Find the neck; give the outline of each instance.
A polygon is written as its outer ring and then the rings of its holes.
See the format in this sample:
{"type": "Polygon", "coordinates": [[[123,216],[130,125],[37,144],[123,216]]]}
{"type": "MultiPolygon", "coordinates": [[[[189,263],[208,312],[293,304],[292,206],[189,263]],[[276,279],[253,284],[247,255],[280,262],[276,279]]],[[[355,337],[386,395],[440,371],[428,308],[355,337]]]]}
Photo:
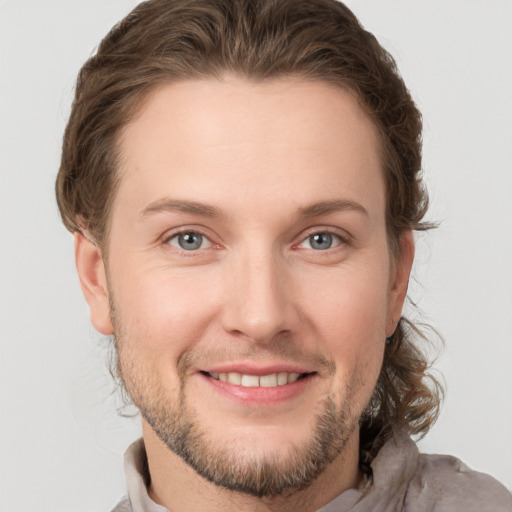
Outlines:
{"type": "Polygon", "coordinates": [[[201,512],[205,510],[212,512],[240,511],[245,512],[269,512],[273,511],[288,512],[309,512],[317,510],[346,490],[357,487],[363,475],[359,472],[359,433],[357,428],[348,441],[342,453],[305,489],[289,491],[283,495],[261,498],[221,488],[206,480],[170,450],[156,435],[151,427],[143,420],[143,434],[151,479],[149,494],[152,500],[174,512],[201,512]]]}

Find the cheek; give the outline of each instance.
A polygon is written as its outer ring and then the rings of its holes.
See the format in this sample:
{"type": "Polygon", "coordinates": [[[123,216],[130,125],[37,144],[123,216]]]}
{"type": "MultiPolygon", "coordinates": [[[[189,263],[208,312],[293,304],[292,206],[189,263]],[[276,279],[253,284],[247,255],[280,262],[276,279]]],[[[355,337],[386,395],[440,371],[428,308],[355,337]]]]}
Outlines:
{"type": "Polygon", "coordinates": [[[155,394],[157,389],[166,389],[168,393],[180,392],[180,377],[176,371],[181,357],[190,350],[199,342],[213,315],[212,298],[202,295],[200,285],[205,285],[205,280],[197,281],[174,274],[168,270],[148,270],[134,265],[131,272],[118,272],[113,291],[115,310],[115,325],[118,344],[118,354],[125,385],[131,396],[140,398],[148,387],[154,386],[155,394]],[[118,279],[123,275],[130,275],[132,279],[118,279]]]}
{"type": "Polygon", "coordinates": [[[310,280],[316,284],[303,294],[309,298],[303,312],[313,336],[321,345],[320,349],[335,362],[337,375],[335,386],[358,388],[362,403],[370,397],[380,372],[385,346],[385,334],[388,298],[386,273],[366,268],[366,272],[339,272],[325,279],[310,280]]]}
{"type": "Polygon", "coordinates": [[[116,317],[121,325],[127,342],[137,344],[137,351],[147,351],[149,356],[156,358],[165,353],[173,352],[178,356],[200,339],[215,313],[215,306],[218,302],[218,286],[215,281],[215,277],[204,272],[176,272],[171,269],[154,268],[150,269],[135,261],[129,268],[118,269],[115,277],[113,293],[116,307],[116,317]],[[121,279],[121,275],[130,275],[131,279],[121,279]],[[115,300],[122,297],[121,301],[115,300]]]}
{"type": "Polygon", "coordinates": [[[313,285],[304,285],[301,294],[305,299],[302,305],[303,313],[315,330],[322,334],[322,339],[329,340],[329,344],[333,350],[339,349],[354,350],[368,350],[373,345],[384,341],[388,304],[387,279],[380,273],[371,271],[356,273],[341,271],[328,274],[322,278],[318,275],[308,281],[313,285]]]}

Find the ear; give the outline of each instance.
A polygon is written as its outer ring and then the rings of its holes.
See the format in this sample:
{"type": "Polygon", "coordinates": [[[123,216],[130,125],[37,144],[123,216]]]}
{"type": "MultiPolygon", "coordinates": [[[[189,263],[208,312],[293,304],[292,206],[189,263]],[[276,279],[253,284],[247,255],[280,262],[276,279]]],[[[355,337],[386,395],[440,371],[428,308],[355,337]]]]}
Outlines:
{"type": "Polygon", "coordinates": [[[99,332],[105,335],[109,335],[113,334],[113,327],[110,315],[110,308],[108,290],[105,269],[101,251],[97,246],[80,232],[76,232],[74,236],[75,240],[75,261],[83,294],[89,306],[90,312],[90,318],[93,325],[99,332]]]}
{"type": "Polygon", "coordinates": [[[407,293],[410,274],[414,257],[415,248],[413,234],[411,229],[401,234],[399,252],[395,260],[392,264],[392,269],[388,305],[388,314],[386,328],[386,337],[391,336],[394,332],[401,315],[403,306],[407,293]]]}

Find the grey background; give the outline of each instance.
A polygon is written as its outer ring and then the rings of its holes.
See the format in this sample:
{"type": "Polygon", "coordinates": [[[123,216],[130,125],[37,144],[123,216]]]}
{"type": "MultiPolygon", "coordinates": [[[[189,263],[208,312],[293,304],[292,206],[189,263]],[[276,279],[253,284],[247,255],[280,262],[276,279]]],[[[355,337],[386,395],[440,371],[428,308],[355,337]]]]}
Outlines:
{"type": "MultiPolygon", "coordinates": [[[[115,411],[119,404],[105,366],[107,342],[90,327],[87,308],[81,295],[73,264],[72,238],[60,224],[53,195],[53,184],[59,161],[60,142],[78,69],[108,29],[137,3],[129,0],[0,0],[0,505],[0,512],[108,510],[124,492],[121,456],[129,442],[138,435],[137,421],[120,418],[115,411]]],[[[508,0],[352,0],[347,3],[397,59],[405,79],[425,116],[425,168],[432,199],[431,218],[442,221],[440,229],[418,238],[417,256],[410,296],[422,310],[422,319],[435,325],[447,342],[436,366],[445,376],[448,395],[440,420],[421,445],[424,451],[456,454],[474,468],[491,473],[512,489],[512,334],[510,328],[512,305],[512,30],[512,2],[508,0]]]]}

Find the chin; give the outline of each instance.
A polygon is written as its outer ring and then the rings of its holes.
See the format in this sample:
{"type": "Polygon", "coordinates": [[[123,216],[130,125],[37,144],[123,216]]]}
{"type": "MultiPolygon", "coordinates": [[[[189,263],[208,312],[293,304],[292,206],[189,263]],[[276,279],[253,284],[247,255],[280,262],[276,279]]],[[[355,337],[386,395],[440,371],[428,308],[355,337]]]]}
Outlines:
{"type": "Polygon", "coordinates": [[[310,422],[289,422],[285,424],[269,424],[256,417],[257,424],[234,426],[220,430],[216,421],[203,422],[185,399],[173,413],[167,408],[156,409],[139,407],[144,418],[167,447],[189,465],[201,476],[213,484],[234,491],[256,496],[277,496],[292,490],[300,490],[311,484],[338,456],[342,455],[358,424],[358,419],[347,415],[348,409],[336,406],[331,397],[322,400],[318,412],[310,422]]]}

